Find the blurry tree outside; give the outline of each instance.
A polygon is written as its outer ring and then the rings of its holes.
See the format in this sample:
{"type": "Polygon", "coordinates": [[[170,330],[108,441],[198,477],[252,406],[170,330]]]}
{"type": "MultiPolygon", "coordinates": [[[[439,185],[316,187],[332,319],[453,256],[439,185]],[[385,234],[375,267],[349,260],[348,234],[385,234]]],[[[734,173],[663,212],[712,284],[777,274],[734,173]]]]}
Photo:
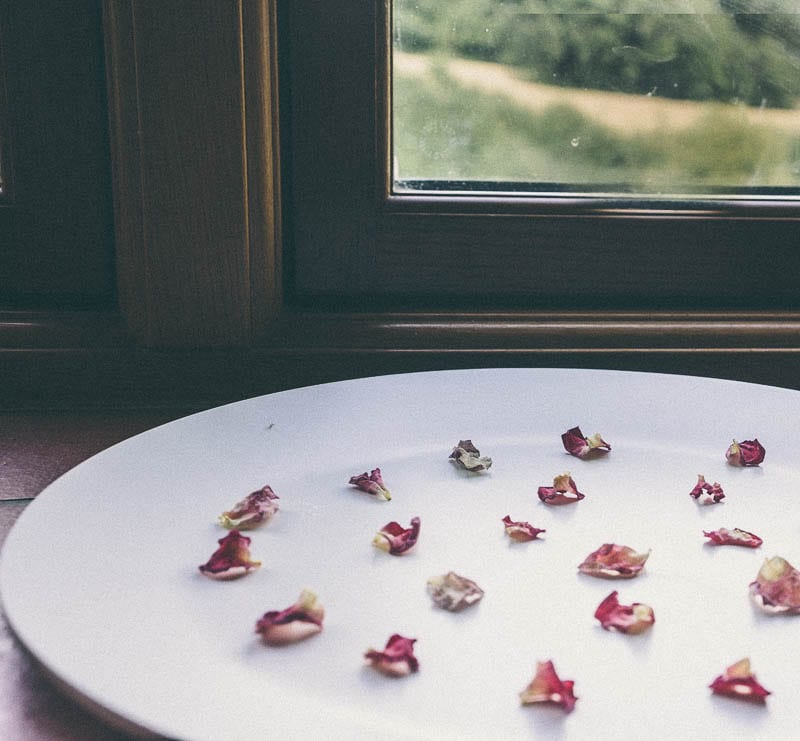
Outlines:
{"type": "Polygon", "coordinates": [[[397,188],[441,187],[485,190],[506,189],[654,194],[800,194],[800,4],[793,0],[474,0],[393,0],[393,153],[397,188]]]}

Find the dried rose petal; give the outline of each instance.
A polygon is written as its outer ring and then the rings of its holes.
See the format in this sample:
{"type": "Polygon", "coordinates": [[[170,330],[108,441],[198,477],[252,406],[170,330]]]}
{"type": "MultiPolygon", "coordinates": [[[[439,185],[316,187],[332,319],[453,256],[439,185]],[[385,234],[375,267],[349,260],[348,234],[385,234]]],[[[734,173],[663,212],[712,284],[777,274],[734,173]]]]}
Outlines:
{"type": "Polygon", "coordinates": [[[449,457],[453,461],[468,471],[475,473],[487,470],[492,466],[492,459],[487,456],[481,456],[479,451],[474,445],[471,440],[462,440],[454,448],[449,457]]]}
{"type": "Polygon", "coordinates": [[[276,500],[279,498],[273,491],[270,486],[266,485],[261,489],[253,492],[236,504],[233,509],[222,513],[219,517],[220,524],[224,527],[230,529],[251,529],[263,523],[267,523],[278,510],[279,506],[276,500]]]}
{"type": "Polygon", "coordinates": [[[763,462],[766,452],[764,448],[757,439],[738,442],[734,439],[732,443],[726,451],[726,459],[731,465],[747,467],[748,466],[756,466],[763,462]]]}
{"type": "Polygon", "coordinates": [[[639,634],[650,628],[655,622],[654,614],[651,607],[642,603],[633,603],[629,605],[621,605],[618,600],[618,591],[613,591],[600,604],[595,612],[594,617],[599,620],[604,629],[629,634],[639,634]]]}
{"type": "Polygon", "coordinates": [[[374,468],[369,475],[365,472],[361,474],[352,476],[349,481],[349,484],[355,486],[361,490],[385,500],[391,500],[391,496],[390,491],[386,487],[383,481],[380,468],[374,468]]]}
{"type": "Polygon", "coordinates": [[[444,575],[430,578],[427,583],[427,589],[434,603],[440,608],[454,612],[459,611],[480,601],[484,594],[483,590],[473,581],[451,571],[444,575]]]}
{"type": "Polygon", "coordinates": [[[262,562],[251,560],[249,550],[250,538],[242,535],[238,530],[233,530],[227,535],[218,541],[219,547],[212,555],[206,564],[199,566],[199,570],[208,577],[220,580],[226,580],[240,577],[259,567],[262,562]]]}
{"type": "Polygon", "coordinates": [[[537,664],[536,674],[530,683],[520,694],[520,698],[523,705],[538,703],[549,703],[559,705],[567,714],[573,710],[577,699],[573,694],[574,680],[560,680],[556,673],[552,661],[539,662],[537,664]]]}
{"type": "Polygon", "coordinates": [[[649,556],[649,551],[645,553],[638,553],[629,547],[606,543],[589,555],[578,567],[579,571],[588,575],[604,578],[631,578],[636,576],[643,568],[649,556]]]}
{"type": "Polygon", "coordinates": [[[721,676],[717,676],[709,686],[715,694],[742,699],[757,703],[764,704],[767,696],[772,694],[756,681],[756,677],[751,671],[749,658],[745,658],[728,667],[721,676]]]}
{"type": "Polygon", "coordinates": [[[546,532],[546,530],[535,527],[526,521],[512,521],[508,514],[502,520],[505,527],[506,534],[513,540],[519,542],[526,542],[538,538],[539,534],[546,532]]]}
{"type": "Polygon", "coordinates": [[[319,633],[322,629],[324,614],[324,608],[319,604],[317,596],[309,590],[303,590],[295,604],[281,611],[270,611],[264,614],[256,623],[256,631],[265,643],[271,645],[282,645],[298,641],[319,633]]]}
{"type": "Polygon", "coordinates": [[[730,530],[726,528],[721,528],[714,531],[703,531],[703,535],[716,545],[732,545],[753,548],[759,547],[764,542],[761,538],[753,533],[736,528],[730,530]]]}
{"type": "Polygon", "coordinates": [[[603,440],[599,433],[586,437],[584,436],[579,427],[574,427],[561,435],[562,443],[566,451],[572,455],[581,458],[593,457],[597,455],[606,453],[611,450],[611,446],[603,440]]]}
{"type": "Polygon", "coordinates": [[[416,544],[419,534],[421,522],[419,517],[415,517],[411,519],[409,528],[405,528],[398,523],[393,521],[384,526],[373,538],[373,545],[393,555],[400,555],[410,550],[416,544]]]}
{"type": "Polygon", "coordinates": [[[579,492],[574,481],[568,472],[554,477],[553,487],[541,486],[536,490],[540,500],[546,504],[553,505],[560,505],[573,503],[581,500],[586,497],[583,493],[579,492]]]}
{"type": "Polygon", "coordinates": [[[723,489],[719,483],[710,484],[705,480],[704,476],[700,473],[697,483],[689,493],[698,503],[705,504],[712,504],[719,503],[725,496],[723,489]]]}
{"type": "Polygon", "coordinates": [[[764,611],[773,614],[795,614],[800,613],[800,572],[787,561],[780,557],[776,556],[765,561],[758,573],[755,581],[750,584],[750,592],[753,599],[764,611]]]}
{"type": "Polygon", "coordinates": [[[414,645],[416,639],[406,638],[398,634],[394,634],[389,639],[383,651],[378,651],[370,648],[364,655],[369,665],[388,676],[399,677],[406,676],[418,670],[419,664],[414,654],[414,645]]]}

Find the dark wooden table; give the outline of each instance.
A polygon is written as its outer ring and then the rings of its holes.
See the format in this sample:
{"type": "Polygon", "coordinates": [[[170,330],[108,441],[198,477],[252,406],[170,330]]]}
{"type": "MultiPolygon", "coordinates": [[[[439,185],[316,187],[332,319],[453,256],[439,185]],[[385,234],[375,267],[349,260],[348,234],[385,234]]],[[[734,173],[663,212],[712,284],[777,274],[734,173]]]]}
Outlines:
{"type": "MultiPolygon", "coordinates": [[[[117,442],[185,414],[187,410],[157,410],[151,411],[80,412],[46,414],[42,413],[0,413],[0,547],[16,520],[28,504],[53,480],[88,457],[117,442]]],[[[4,618],[0,615],[0,738],[9,741],[106,741],[128,739],[127,735],[112,729],[59,691],[14,637],[4,618]]]]}

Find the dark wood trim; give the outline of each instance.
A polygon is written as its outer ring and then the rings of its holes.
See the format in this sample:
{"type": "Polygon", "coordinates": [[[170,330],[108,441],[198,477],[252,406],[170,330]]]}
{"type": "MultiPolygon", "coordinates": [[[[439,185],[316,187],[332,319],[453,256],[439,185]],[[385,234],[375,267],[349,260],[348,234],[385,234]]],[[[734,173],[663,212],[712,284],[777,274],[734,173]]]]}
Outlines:
{"type": "Polygon", "coordinates": [[[380,374],[471,367],[567,367],[604,368],[701,375],[755,382],[800,389],[800,314],[793,312],[750,315],[665,313],[661,314],[621,313],[599,316],[574,313],[459,315],[444,313],[377,314],[285,313],[273,321],[264,342],[247,347],[192,349],[151,349],[132,343],[120,318],[116,314],[93,313],[59,314],[6,312],[0,318],[0,409],[159,408],[194,410],[265,393],[312,384],[380,374]]]}
{"type": "Polygon", "coordinates": [[[274,7],[270,0],[222,3],[212,0],[158,3],[105,0],[105,8],[116,214],[116,228],[121,310],[134,339],[146,346],[195,347],[246,345],[263,330],[279,301],[278,197],[275,185],[278,162],[277,129],[272,119],[277,100],[274,79],[274,7]]]}
{"type": "Polygon", "coordinates": [[[277,37],[278,31],[275,1],[244,2],[242,8],[242,33],[243,37],[242,60],[244,91],[248,242],[250,261],[251,307],[251,341],[262,342],[270,324],[283,308],[283,271],[280,175],[281,171],[279,112],[279,94],[277,37]]]}
{"type": "Polygon", "coordinates": [[[663,309],[700,311],[706,308],[749,310],[800,308],[800,286],[793,277],[800,268],[800,258],[794,247],[800,233],[800,202],[793,198],[753,199],[716,199],[710,203],[561,197],[390,194],[386,176],[391,131],[387,93],[389,35],[385,0],[354,0],[315,12],[314,0],[295,0],[281,3],[291,47],[288,62],[291,127],[284,135],[293,153],[287,183],[293,208],[285,233],[294,268],[287,281],[286,298],[296,307],[392,308],[418,306],[472,310],[478,305],[489,310],[522,309],[533,310],[582,308],[586,310],[663,309]],[[330,75],[331,60],[339,60],[335,75],[330,75]]]}

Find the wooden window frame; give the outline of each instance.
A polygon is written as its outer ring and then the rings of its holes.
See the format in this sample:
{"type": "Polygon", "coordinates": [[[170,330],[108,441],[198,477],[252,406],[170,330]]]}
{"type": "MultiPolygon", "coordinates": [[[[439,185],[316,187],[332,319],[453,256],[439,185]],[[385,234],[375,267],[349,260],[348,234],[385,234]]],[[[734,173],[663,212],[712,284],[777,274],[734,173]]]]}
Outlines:
{"type": "MultiPolygon", "coordinates": [[[[359,275],[352,265],[332,283],[316,284],[308,301],[298,277],[305,263],[296,254],[298,227],[305,204],[287,126],[303,120],[297,100],[280,99],[279,62],[284,60],[276,0],[173,0],[104,0],[119,309],[96,312],[6,312],[0,316],[0,361],[7,384],[0,394],[0,406],[59,405],[180,405],[198,407],[295,386],[373,374],[474,366],[600,367],[710,375],[800,388],[800,311],[778,305],[715,308],[561,306],[488,306],[477,290],[454,306],[424,305],[418,292],[401,290],[387,303],[342,301],[342,275],[359,275]]],[[[359,194],[381,218],[402,219],[410,231],[397,240],[378,230],[395,255],[417,231],[418,208],[397,205],[376,185],[384,172],[376,133],[381,112],[374,97],[376,116],[368,143],[372,167],[359,194]]],[[[655,225],[667,221],[679,234],[698,222],[692,215],[665,214],[651,220],[625,216],[650,239],[655,225]]],[[[755,220],[749,214],[725,215],[733,239],[744,240],[755,220]]],[[[442,200],[435,218],[454,225],[457,234],[468,215],[442,200]]],[[[327,265],[348,260],[348,253],[321,238],[315,249],[327,265]]],[[[539,215],[540,224],[553,235],[564,225],[557,212],[539,215]]],[[[797,222],[783,212],[778,219],[760,216],[792,234],[797,222]]],[[[609,213],[607,239],[623,221],[609,213]]],[[[384,74],[375,46],[368,58],[384,74]]],[[[731,278],[730,268],[721,265],[721,281],[731,278]]]]}

